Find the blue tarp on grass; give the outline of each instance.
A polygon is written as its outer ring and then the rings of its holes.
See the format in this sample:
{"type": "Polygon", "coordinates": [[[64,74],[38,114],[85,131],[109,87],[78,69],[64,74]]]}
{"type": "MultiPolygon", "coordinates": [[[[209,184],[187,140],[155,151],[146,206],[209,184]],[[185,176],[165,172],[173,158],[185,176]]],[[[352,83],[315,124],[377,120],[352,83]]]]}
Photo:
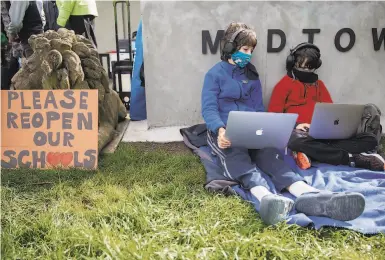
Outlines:
{"type": "MultiPolygon", "coordinates": [[[[305,227],[310,226],[319,229],[324,226],[328,226],[345,228],[357,231],[366,234],[385,233],[385,172],[376,172],[363,169],[352,168],[347,166],[334,166],[326,164],[316,163],[309,170],[302,170],[297,167],[291,156],[285,156],[285,161],[300,174],[302,175],[309,184],[316,188],[336,192],[347,191],[358,192],[364,195],[366,200],[365,210],[361,216],[351,221],[339,221],[324,217],[307,216],[302,213],[297,213],[294,208],[287,219],[287,224],[296,224],[305,227]]],[[[198,154],[208,174],[217,176],[221,174],[221,169],[219,162],[216,157],[211,154],[208,146],[200,146],[198,154]]],[[[238,195],[247,201],[251,202],[258,213],[259,210],[259,203],[251,193],[238,185],[232,187],[238,195]]],[[[265,175],[272,192],[276,193],[274,186],[270,178],[265,175]]],[[[295,199],[290,193],[287,192],[282,195],[295,199]]]]}

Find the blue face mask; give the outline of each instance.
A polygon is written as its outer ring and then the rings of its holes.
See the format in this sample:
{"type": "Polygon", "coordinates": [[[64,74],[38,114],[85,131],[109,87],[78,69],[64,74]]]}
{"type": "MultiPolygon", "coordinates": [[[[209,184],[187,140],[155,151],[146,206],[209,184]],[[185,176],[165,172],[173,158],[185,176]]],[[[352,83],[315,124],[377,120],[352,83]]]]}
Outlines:
{"type": "Polygon", "coordinates": [[[251,54],[247,54],[239,51],[236,51],[235,53],[231,55],[231,57],[235,64],[236,64],[240,67],[243,68],[250,62],[251,58],[251,54]]]}

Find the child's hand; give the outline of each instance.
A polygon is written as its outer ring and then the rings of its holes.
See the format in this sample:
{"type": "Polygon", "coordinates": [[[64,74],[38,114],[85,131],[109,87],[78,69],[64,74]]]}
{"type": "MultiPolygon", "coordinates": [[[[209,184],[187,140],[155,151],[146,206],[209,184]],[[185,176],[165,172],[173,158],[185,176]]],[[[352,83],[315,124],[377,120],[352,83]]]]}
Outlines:
{"type": "Polygon", "coordinates": [[[310,124],[304,123],[297,125],[296,129],[301,130],[307,132],[308,132],[310,128],[310,124]]]}
{"type": "Polygon", "coordinates": [[[218,144],[219,148],[224,149],[229,148],[231,146],[231,142],[225,137],[225,131],[227,131],[223,128],[220,128],[218,132],[218,144]]]}

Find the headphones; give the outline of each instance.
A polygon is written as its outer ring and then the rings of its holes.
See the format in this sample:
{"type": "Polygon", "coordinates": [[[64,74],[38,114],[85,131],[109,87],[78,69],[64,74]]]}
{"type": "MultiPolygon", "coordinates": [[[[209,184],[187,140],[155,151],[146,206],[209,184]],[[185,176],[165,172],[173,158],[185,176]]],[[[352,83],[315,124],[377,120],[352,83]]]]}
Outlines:
{"type": "Polygon", "coordinates": [[[234,33],[229,41],[225,43],[225,44],[222,51],[227,54],[233,54],[236,50],[237,45],[234,41],[237,36],[246,29],[239,29],[234,33]]]}
{"type": "MultiPolygon", "coordinates": [[[[287,71],[291,71],[295,64],[295,53],[299,50],[305,48],[312,48],[316,50],[319,54],[319,57],[321,56],[320,51],[320,49],[315,45],[311,43],[305,42],[298,45],[294,48],[290,50],[290,54],[288,56],[286,60],[286,69],[287,71]]],[[[318,69],[322,64],[322,62],[320,58],[319,58],[316,66],[315,69],[318,69]]]]}

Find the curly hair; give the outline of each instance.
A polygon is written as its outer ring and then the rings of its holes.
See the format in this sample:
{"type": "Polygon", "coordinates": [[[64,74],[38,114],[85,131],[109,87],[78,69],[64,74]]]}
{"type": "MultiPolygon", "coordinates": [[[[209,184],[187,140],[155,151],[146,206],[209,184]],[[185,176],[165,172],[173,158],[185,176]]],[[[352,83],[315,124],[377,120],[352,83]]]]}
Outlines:
{"type": "Polygon", "coordinates": [[[240,29],[244,29],[243,31],[238,34],[234,40],[234,41],[236,45],[236,50],[238,50],[243,46],[249,46],[254,48],[257,44],[257,39],[255,31],[250,27],[243,23],[237,22],[234,22],[230,23],[225,32],[224,36],[221,41],[221,59],[226,61],[231,58],[231,54],[225,53],[223,52],[223,48],[226,42],[230,41],[231,38],[236,31],[240,29]]]}
{"type": "Polygon", "coordinates": [[[299,50],[295,52],[295,66],[296,68],[300,68],[305,67],[309,69],[314,69],[316,68],[321,55],[320,54],[316,49],[309,47],[308,48],[304,48],[299,50]]]}

